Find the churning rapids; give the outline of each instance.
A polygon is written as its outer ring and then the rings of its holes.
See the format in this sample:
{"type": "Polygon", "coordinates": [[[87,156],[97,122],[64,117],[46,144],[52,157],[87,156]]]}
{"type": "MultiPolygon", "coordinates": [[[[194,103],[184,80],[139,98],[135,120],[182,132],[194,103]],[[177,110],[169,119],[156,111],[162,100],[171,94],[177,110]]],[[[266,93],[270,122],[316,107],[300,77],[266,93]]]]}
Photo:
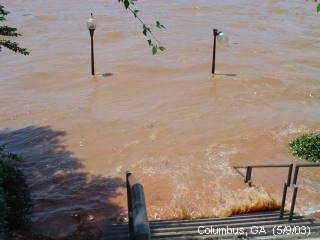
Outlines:
{"type": "MultiPolygon", "coordinates": [[[[256,187],[248,188],[231,166],[249,163],[284,163],[297,161],[288,152],[287,143],[293,137],[302,132],[319,128],[320,118],[320,60],[319,56],[320,42],[319,17],[315,16],[315,5],[313,1],[293,0],[238,0],[186,0],[138,1],[138,7],[146,22],[162,21],[168,29],[155,33],[168,50],[153,57],[134,18],[127,13],[116,0],[69,0],[41,1],[4,0],[3,3],[11,13],[7,22],[17,27],[23,35],[18,40],[31,51],[30,57],[18,56],[5,50],[1,53],[0,100],[0,143],[24,157],[22,168],[27,177],[34,202],[32,217],[36,229],[56,235],[71,233],[83,218],[98,222],[108,219],[124,221],[126,214],[126,193],[123,176],[126,170],[131,170],[144,185],[150,219],[190,217],[223,216],[243,211],[250,211],[278,206],[281,196],[282,183],[286,175],[286,170],[260,170],[253,173],[256,187]],[[92,10],[99,21],[95,37],[96,68],[99,74],[92,79],[89,74],[90,40],[85,24],[92,10]],[[215,26],[228,34],[229,42],[218,43],[217,56],[217,76],[212,80],[211,73],[212,30],[215,26]]],[[[304,213],[320,210],[320,170],[303,170],[297,210],[304,213]]]]}

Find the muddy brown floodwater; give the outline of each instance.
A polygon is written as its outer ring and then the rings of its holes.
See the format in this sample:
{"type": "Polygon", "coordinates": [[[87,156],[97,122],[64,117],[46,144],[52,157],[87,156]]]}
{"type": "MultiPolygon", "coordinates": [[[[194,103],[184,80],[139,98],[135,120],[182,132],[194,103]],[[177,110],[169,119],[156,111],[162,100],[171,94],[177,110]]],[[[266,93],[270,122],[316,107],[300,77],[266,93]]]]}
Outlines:
{"type": "MultiPolygon", "coordinates": [[[[250,1],[212,0],[140,1],[137,6],[146,22],[161,20],[168,28],[156,34],[168,51],[153,57],[136,22],[115,0],[69,0],[41,1],[4,0],[3,3],[11,13],[7,22],[18,27],[23,36],[18,39],[32,54],[26,57],[3,51],[0,57],[0,110],[0,143],[25,157],[22,167],[28,179],[34,202],[32,217],[35,229],[58,237],[71,233],[83,218],[98,222],[106,220],[123,220],[126,215],[126,198],[124,184],[124,172],[130,169],[144,185],[150,219],[162,219],[186,217],[222,216],[241,211],[249,211],[275,206],[280,201],[282,184],[286,174],[285,170],[253,171],[256,187],[245,187],[241,177],[230,166],[249,163],[284,163],[298,161],[288,154],[287,142],[301,132],[319,129],[320,117],[320,60],[319,56],[320,42],[319,16],[315,16],[315,3],[301,0],[262,0],[250,1]],[[85,23],[91,11],[95,13],[98,23],[95,38],[96,70],[99,74],[93,79],[89,74],[90,39],[85,23]],[[217,75],[213,80],[210,73],[213,26],[222,30],[229,36],[229,42],[218,43],[217,56],[217,75]]],[[[308,213],[320,210],[320,170],[302,170],[301,187],[297,202],[299,212],[308,213]]]]}

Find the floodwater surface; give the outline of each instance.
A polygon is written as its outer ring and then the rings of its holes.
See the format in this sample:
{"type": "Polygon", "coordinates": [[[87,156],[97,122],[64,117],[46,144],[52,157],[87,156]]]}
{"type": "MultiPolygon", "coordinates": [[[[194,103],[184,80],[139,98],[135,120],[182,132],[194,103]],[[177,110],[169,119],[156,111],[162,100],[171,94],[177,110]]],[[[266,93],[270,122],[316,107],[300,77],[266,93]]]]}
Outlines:
{"type": "MultiPolygon", "coordinates": [[[[23,156],[22,168],[27,177],[34,203],[32,217],[36,230],[59,236],[71,233],[83,219],[99,223],[105,220],[126,220],[126,193],[124,180],[125,170],[131,170],[144,186],[150,219],[162,219],[219,216],[279,206],[283,183],[288,172],[278,169],[253,171],[254,186],[250,188],[243,183],[243,178],[231,167],[235,165],[270,163],[288,163],[299,161],[288,154],[288,141],[300,133],[319,129],[320,117],[320,60],[319,56],[320,42],[319,16],[315,16],[315,2],[299,0],[238,0],[214,0],[138,1],[137,5],[144,20],[149,23],[159,20],[167,27],[164,31],[153,31],[168,50],[153,57],[143,36],[138,22],[124,10],[117,0],[24,1],[20,0],[4,0],[3,4],[11,13],[7,19],[9,24],[17,27],[23,35],[18,40],[31,51],[30,56],[22,56],[3,50],[0,57],[0,110],[0,143],[23,156]],[[92,11],[99,22],[95,34],[95,47],[96,77],[90,77],[90,37],[85,23],[92,11]],[[217,42],[217,76],[211,77],[212,31],[214,27],[225,32],[230,41],[217,42]]],[[[305,214],[320,210],[320,170],[309,169],[301,171],[297,211],[305,214]]]]}

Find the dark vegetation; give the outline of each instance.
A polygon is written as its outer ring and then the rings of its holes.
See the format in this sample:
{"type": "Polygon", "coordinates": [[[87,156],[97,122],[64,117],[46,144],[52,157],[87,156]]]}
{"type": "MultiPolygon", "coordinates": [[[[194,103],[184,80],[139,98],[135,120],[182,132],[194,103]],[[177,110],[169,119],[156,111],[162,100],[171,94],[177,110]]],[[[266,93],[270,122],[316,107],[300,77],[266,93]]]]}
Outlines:
{"type": "Polygon", "coordinates": [[[320,160],[320,132],[312,132],[310,133],[306,133],[296,138],[289,143],[289,146],[293,155],[300,158],[311,162],[315,162],[320,160]]]}
{"type": "Polygon", "coordinates": [[[2,232],[2,235],[6,235],[10,232],[20,230],[27,230],[30,225],[27,216],[31,207],[31,202],[27,185],[26,184],[25,178],[22,173],[17,167],[18,162],[19,163],[20,159],[17,155],[10,153],[6,152],[3,146],[0,146],[0,232],[2,232]]]}
{"type": "MultiPolygon", "coordinates": [[[[7,26],[6,25],[2,25],[1,27],[0,25],[0,52],[2,47],[5,47],[13,51],[24,55],[28,55],[29,53],[26,48],[21,48],[17,42],[11,40],[11,39],[19,36],[22,35],[18,33],[16,28],[7,26]]],[[[6,21],[6,16],[10,13],[4,9],[4,6],[0,5],[0,23],[6,21]]]]}

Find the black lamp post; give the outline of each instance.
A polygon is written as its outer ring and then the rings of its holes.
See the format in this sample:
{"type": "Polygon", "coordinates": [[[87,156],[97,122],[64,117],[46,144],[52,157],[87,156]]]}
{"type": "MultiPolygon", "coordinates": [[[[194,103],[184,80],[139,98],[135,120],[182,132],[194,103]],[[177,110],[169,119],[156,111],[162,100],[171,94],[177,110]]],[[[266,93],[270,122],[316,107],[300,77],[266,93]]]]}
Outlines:
{"type": "Polygon", "coordinates": [[[222,32],[217,30],[218,29],[213,29],[213,37],[214,35],[213,44],[213,52],[212,67],[212,73],[214,77],[215,71],[215,64],[216,52],[216,48],[217,36],[224,34],[222,32]]]}
{"type": "Polygon", "coordinates": [[[96,19],[94,18],[92,13],[91,12],[91,16],[87,21],[87,27],[90,33],[91,41],[91,71],[92,75],[95,75],[94,64],[94,53],[93,38],[94,32],[96,28],[96,19]]]}

